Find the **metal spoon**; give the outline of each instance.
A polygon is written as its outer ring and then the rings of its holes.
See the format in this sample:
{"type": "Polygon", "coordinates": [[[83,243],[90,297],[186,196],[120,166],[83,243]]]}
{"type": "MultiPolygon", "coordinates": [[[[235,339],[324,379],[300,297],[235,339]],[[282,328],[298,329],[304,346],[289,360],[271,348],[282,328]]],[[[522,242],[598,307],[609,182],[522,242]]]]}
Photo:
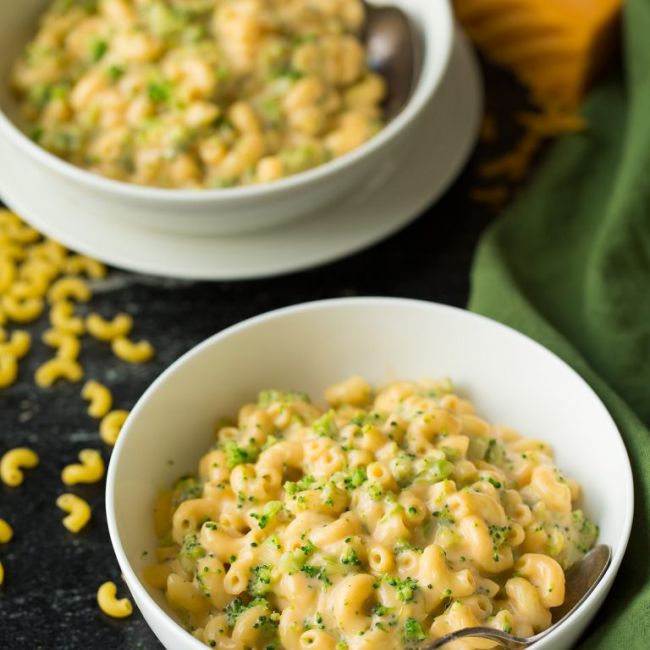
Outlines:
{"type": "Polygon", "coordinates": [[[583,602],[602,578],[611,561],[611,548],[606,545],[599,545],[594,548],[580,561],[566,572],[566,590],[564,604],[552,609],[553,625],[545,630],[531,637],[525,638],[517,637],[496,629],[484,627],[465,628],[446,635],[423,647],[419,650],[435,650],[455,640],[465,637],[479,637],[499,642],[507,650],[522,650],[531,646],[545,637],[553,630],[583,602]]]}
{"type": "Polygon", "coordinates": [[[363,37],[368,53],[369,68],[380,74],[387,80],[388,95],[385,105],[386,119],[391,120],[405,107],[413,92],[418,81],[422,47],[420,38],[406,14],[398,8],[391,6],[381,6],[364,0],[363,4],[366,12],[366,20],[363,37]]]}

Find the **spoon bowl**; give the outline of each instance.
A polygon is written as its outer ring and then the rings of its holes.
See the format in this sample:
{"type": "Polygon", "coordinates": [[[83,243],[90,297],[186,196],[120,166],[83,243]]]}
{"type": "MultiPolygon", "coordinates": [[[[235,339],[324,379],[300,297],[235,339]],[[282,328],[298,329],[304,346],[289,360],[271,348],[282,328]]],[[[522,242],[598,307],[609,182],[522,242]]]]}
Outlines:
{"type": "Polygon", "coordinates": [[[553,624],[545,630],[531,637],[518,637],[497,629],[486,627],[476,627],[466,628],[450,633],[423,647],[422,650],[436,650],[455,640],[468,637],[475,637],[497,641],[507,650],[522,650],[531,646],[545,637],[560,624],[586,599],[603,577],[610,564],[612,555],[611,548],[607,545],[602,544],[595,547],[566,572],[566,593],[564,603],[552,609],[552,618],[553,624]]]}
{"type": "Polygon", "coordinates": [[[420,73],[419,69],[422,56],[422,44],[407,15],[399,8],[392,6],[379,6],[365,1],[366,21],[362,37],[367,49],[369,67],[384,77],[387,83],[388,95],[385,105],[385,116],[388,121],[398,115],[407,104],[416,88],[420,73]]]}

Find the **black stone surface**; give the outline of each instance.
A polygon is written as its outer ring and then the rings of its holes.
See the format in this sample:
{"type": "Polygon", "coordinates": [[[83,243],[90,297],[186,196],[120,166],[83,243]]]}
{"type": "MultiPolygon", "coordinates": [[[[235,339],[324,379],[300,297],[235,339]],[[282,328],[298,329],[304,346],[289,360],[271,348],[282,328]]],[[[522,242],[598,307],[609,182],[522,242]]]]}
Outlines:
{"type": "MultiPolygon", "coordinates": [[[[109,540],[104,509],[104,484],[74,488],[93,505],[93,518],[87,529],[78,535],[69,534],[61,524],[62,512],[55,507],[55,499],[64,489],[59,477],[62,467],[75,460],[80,448],[101,446],[95,421],[86,416],[78,385],[63,384],[46,391],[37,388],[32,381],[34,369],[49,356],[45,347],[38,345],[21,367],[20,379],[13,388],[0,393],[0,453],[19,445],[28,445],[40,453],[41,465],[29,473],[22,487],[12,489],[0,484],[0,516],[10,522],[16,531],[12,543],[0,547],[0,557],[6,572],[5,584],[0,589],[0,650],[162,649],[138,612],[128,619],[117,621],[102,615],[95,602],[96,587],[109,578],[117,583],[121,592],[126,592],[109,540]]],[[[468,192],[476,183],[476,163],[495,152],[491,147],[480,145],[468,167],[444,197],[415,223],[383,243],[343,261],[308,272],[259,281],[210,283],[177,282],[115,271],[95,288],[93,307],[108,316],[126,310],[136,317],[135,336],[150,339],[158,350],[154,362],[141,367],[127,366],[115,360],[104,344],[86,340],[82,360],[87,376],[107,383],[113,389],[116,407],[130,408],[153,379],[174,360],[202,340],[229,325],[265,311],[300,302],[340,296],[377,295],[408,297],[464,306],[468,297],[470,265],[477,241],[494,214],[470,201],[468,192]]],[[[502,133],[500,147],[515,137],[516,129],[510,116],[524,105],[523,94],[508,77],[486,68],[489,109],[498,115],[502,133]]],[[[37,340],[46,323],[30,328],[37,340]]],[[[111,451],[103,445],[106,462],[111,451]]]]}

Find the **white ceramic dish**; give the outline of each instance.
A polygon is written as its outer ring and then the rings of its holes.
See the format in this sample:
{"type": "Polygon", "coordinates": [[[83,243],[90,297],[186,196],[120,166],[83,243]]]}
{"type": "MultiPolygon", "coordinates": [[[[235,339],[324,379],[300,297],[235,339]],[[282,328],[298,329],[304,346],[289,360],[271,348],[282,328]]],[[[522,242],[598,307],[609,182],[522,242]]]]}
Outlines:
{"type": "Polygon", "coordinates": [[[593,391],[571,368],[543,347],[507,327],[465,311],[432,303],[386,298],[357,298],[313,303],[291,307],[251,319],[217,334],[185,355],[157,379],[134,408],[114,450],[108,473],[106,504],[111,539],[125,579],[140,610],[158,638],[170,650],[200,650],[205,647],[175,622],[161,594],[145,586],[138,577],[146,561],[141,552],[156,548],[150,515],[158,489],[172,484],[179,475],[193,471],[201,454],[213,442],[213,423],[220,415],[236,413],[238,406],[254,397],[260,389],[272,387],[304,390],[319,398],[327,385],[356,372],[379,384],[392,379],[449,376],[489,420],[507,424],[530,436],[542,438],[553,444],[559,466],[583,485],[586,511],[601,527],[600,541],[611,545],[614,558],[604,578],[573,616],[536,646],[540,650],[562,650],[570,648],[601,605],[619,567],[629,538],[633,512],[633,487],[629,460],[614,422],[593,391]]]}
{"type": "Polygon", "coordinates": [[[73,249],[126,269],[147,273],[191,279],[221,280],[260,277],[304,269],[342,257],[379,241],[410,222],[429,204],[439,197],[462,168],[474,144],[482,110],[482,97],[479,72],[473,52],[462,34],[458,33],[449,67],[438,92],[424,112],[422,129],[409,138],[410,165],[401,167],[395,159],[383,159],[372,179],[359,187],[354,194],[327,208],[315,211],[306,218],[261,231],[226,237],[217,235],[200,237],[148,230],[112,217],[109,210],[89,214],[84,206],[69,202],[65,196],[30,191],[33,182],[9,161],[0,157],[0,195],[35,227],[73,249]]]}
{"type": "Polygon", "coordinates": [[[425,46],[421,75],[413,96],[403,111],[379,134],[350,154],[309,171],[266,185],[237,188],[196,191],[147,188],[109,180],[77,168],[55,157],[33,143],[15,126],[10,117],[16,118],[16,106],[8,90],[7,79],[11,65],[34,30],[37,18],[47,4],[47,0],[22,0],[0,3],[0,41],[3,45],[0,57],[0,157],[29,181],[27,191],[57,196],[67,204],[77,206],[89,221],[96,214],[106,214],[129,223],[180,234],[226,234],[246,232],[299,218],[332,203],[353,191],[371,177],[386,158],[407,159],[409,138],[420,126],[423,111],[436,92],[447,68],[452,48],[454,28],[449,0],[394,0],[407,13],[418,30],[425,46]]]}

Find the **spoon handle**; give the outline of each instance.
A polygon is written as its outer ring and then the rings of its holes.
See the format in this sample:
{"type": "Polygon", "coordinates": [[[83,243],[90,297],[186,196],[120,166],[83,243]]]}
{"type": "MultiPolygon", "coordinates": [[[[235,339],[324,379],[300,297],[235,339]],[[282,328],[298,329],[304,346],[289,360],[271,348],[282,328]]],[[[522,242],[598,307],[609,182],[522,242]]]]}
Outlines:
{"type": "Polygon", "coordinates": [[[472,627],[462,629],[452,632],[421,648],[421,650],[435,650],[442,647],[451,642],[466,637],[479,637],[499,642],[506,650],[522,650],[529,647],[537,639],[534,637],[527,639],[513,636],[500,630],[486,627],[472,627]]]}

